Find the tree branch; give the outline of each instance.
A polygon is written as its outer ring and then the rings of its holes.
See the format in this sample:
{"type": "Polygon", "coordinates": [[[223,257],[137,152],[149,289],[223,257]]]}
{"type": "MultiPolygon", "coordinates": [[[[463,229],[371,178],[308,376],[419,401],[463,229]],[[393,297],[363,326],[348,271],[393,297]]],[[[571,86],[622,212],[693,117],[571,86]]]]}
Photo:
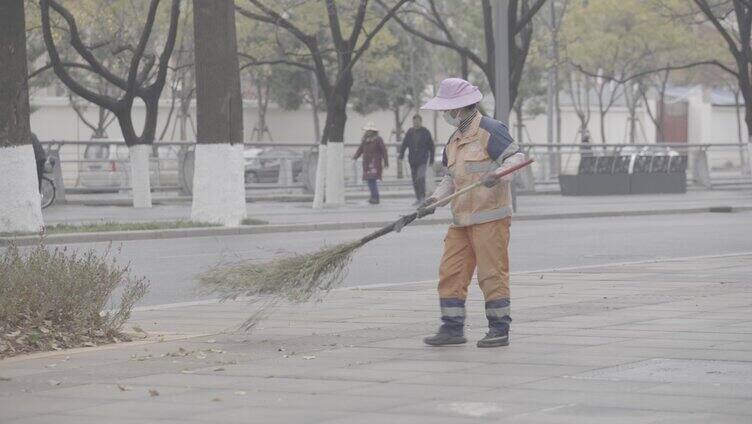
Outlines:
{"type": "Polygon", "coordinates": [[[283,59],[271,60],[257,60],[254,56],[241,52],[237,52],[238,56],[242,57],[251,61],[240,67],[240,70],[253,66],[274,65],[283,64],[293,66],[312,71],[315,71],[314,67],[304,63],[288,60],[283,59]]]}
{"type": "Polygon", "coordinates": [[[368,0],[361,0],[358,7],[355,18],[348,44],[350,48],[354,48],[357,44],[358,39],[363,26],[367,9],[368,0]]]}
{"type": "Polygon", "coordinates": [[[105,68],[86,47],[80,37],[79,31],[74,17],[66,8],[59,4],[54,0],[42,0],[39,7],[48,15],[47,24],[43,24],[43,30],[50,30],[49,17],[49,9],[50,7],[58,13],[68,24],[68,31],[70,35],[70,43],[79,54],[92,68],[95,72],[103,77],[111,83],[123,90],[127,90],[127,82],[122,78],[115,75],[105,68]]]}
{"type": "Polygon", "coordinates": [[[69,89],[81,97],[93,103],[114,111],[122,109],[115,99],[94,92],[89,90],[72,78],[65,68],[55,45],[51,30],[49,14],[50,4],[50,0],[40,0],[40,7],[43,36],[54,72],[69,89]]]}
{"type": "Polygon", "coordinates": [[[521,17],[517,21],[514,30],[514,34],[516,35],[526,26],[531,22],[533,18],[547,0],[538,0],[529,10],[525,11],[521,17]]]}
{"type": "Polygon", "coordinates": [[[732,54],[736,57],[741,54],[734,40],[728,31],[723,26],[713,12],[706,0],[693,0],[703,13],[710,21],[727,43],[732,54]]]}
{"type": "MultiPolygon", "coordinates": [[[[84,69],[89,71],[98,75],[89,65],[80,63],[70,62],[61,62],[62,66],[71,68],[75,68],[84,69]]],[[[33,71],[28,75],[27,79],[31,79],[48,70],[53,68],[53,63],[48,63],[43,66],[33,71]]]]}
{"type": "MultiPolygon", "coordinates": [[[[485,68],[486,66],[485,62],[473,52],[467,48],[450,42],[433,37],[415,29],[404,21],[396,14],[392,17],[404,30],[432,44],[444,47],[455,51],[461,55],[465,56],[481,68],[485,68]]],[[[385,10],[387,7],[382,0],[376,0],[385,10]]]]}
{"type": "Polygon", "coordinates": [[[711,65],[716,66],[737,77],[736,71],[716,60],[706,60],[679,65],[669,65],[640,72],[634,74],[626,77],[618,77],[611,75],[599,75],[587,70],[579,64],[573,62],[569,62],[582,73],[591,77],[602,78],[623,84],[632,80],[641,78],[643,76],[663,71],[670,71],[686,69],[698,66],[707,65],[711,65]]]}
{"type": "Polygon", "coordinates": [[[237,7],[236,8],[241,14],[251,19],[272,24],[284,28],[303,43],[307,47],[311,53],[311,57],[314,63],[317,79],[324,93],[325,98],[328,97],[331,90],[331,85],[327,77],[327,73],[318,46],[316,38],[306,34],[289,21],[262,3],[258,0],[248,0],[266,15],[262,15],[237,7]]]}
{"type": "Polygon", "coordinates": [[[125,95],[125,99],[132,99],[135,95],[138,79],[138,69],[153,27],[159,0],[151,0],[147,16],[147,19],[138,44],[131,59],[128,73],[127,88],[125,95]]]}
{"type": "Polygon", "coordinates": [[[353,68],[352,67],[369,47],[371,41],[386,24],[392,17],[394,17],[398,9],[408,1],[411,0],[399,0],[388,12],[380,21],[368,35],[361,46],[361,47],[356,50],[355,49],[355,53],[350,62],[349,68],[353,68]]]}
{"type": "Polygon", "coordinates": [[[150,90],[158,90],[161,92],[163,86],[166,80],[167,71],[169,66],[169,60],[172,54],[176,42],[179,23],[180,5],[180,0],[173,0],[171,8],[170,23],[167,40],[166,40],[164,49],[160,55],[157,76],[155,81],[150,88],[150,90]]]}

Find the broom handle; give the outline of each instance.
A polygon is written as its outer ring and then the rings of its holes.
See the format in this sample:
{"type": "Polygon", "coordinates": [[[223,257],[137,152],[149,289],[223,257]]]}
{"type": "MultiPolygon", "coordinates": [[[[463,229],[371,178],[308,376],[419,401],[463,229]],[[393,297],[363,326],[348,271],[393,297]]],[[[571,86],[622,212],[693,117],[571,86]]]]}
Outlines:
{"type": "MultiPolygon", "coordinates": [[[[482,185],[483,185],[483,180],[476,182],[457,191],[450,195],[438,200],[432,204],[425,208],[429,209],[443,206],[449,203],[454,199],[482,185]]],[[[501,178],[525,167],[533,163],[535,159],[528,159],[528,160],[503,170],[496,174],[497,178],[501,178]]]]}
{"type": "MultiPolygon", "coordinates": [[[[397,225],[406,226],[419,217],[415,211],[414,213],[404,216],[398,220],[376,231],[361,239],[361,245],[380,237],[393,231],[397,225]]],[[[446,205],[453,199],[474,189],[482,185],[484,181],[479,181],[461,189],[450,195],[438,200],[432,204],[426,207],[426,209],[434,208],[446,205]]],[[[508,168],[496,173],[497,179],[517,171],[533,163],[535,159],[529,159],[521,163],[508,168]]]]}

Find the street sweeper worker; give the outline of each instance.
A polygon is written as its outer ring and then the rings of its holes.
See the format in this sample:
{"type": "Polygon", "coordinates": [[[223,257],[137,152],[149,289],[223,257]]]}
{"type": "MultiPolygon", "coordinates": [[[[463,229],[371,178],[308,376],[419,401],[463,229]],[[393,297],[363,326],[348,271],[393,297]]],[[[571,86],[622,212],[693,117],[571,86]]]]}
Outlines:
{"type": "Polygon", "coordinates": [[[465,343],[464,328],[466,313],[465,302],[472,277],[477,268],[478,281],[485,299],[485,311],[489,329],[485,337],[476,343],[478,347],[506,346],[509,342],[510,316],[510,302],[508,250],[512,210],[510,188],[512,174],[499,178],[494,174],[501,170],[525,161],[525,155],[510,135],[506,124],[482,115],[477,106],[483,97],[479,89],[463,79],[449,78],[442,81],[436,96],[423,105],[421,109],[441,111],[446,122],[456,128],[444,149],[443,162],[447,172],[433,194],[420,205],[418,216],[424,216],[434,212],[430,205],[462,188],[479,181],[485,186],[462,195],[451,201],[453,220],[444,241],[444,248],[439,269],[439,292],[442,323],[437,334],[423,339],[427,345],[438,346],[465,343]]]}

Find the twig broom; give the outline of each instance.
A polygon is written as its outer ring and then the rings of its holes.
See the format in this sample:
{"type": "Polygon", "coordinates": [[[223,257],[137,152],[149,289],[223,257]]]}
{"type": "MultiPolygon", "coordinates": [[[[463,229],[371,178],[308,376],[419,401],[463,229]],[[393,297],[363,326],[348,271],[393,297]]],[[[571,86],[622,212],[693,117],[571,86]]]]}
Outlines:
{"type": "MultiPolygon", "coordinates": [[[[391,232],[397,231],[419,218],[419,212],[416,211],[356,241],[323,248],[314,252],[275,259],[265,263],[256,263],[245,261],[221,264],[213,267],[198,277],[199,282],[206,292],[219,295],[221,300],[234,299],[241,296],[250,296],[252,301],[260,301],[265,302],[242,326],[246,329],[252,327],[270,306],[281,300],[296,302],[305,302],[316,296],[327,292],[342,282],[354,252],[367,243],[391,232]]],[[[481,180],[433,203],[425,209],[429,209],[447,205],[451,200],[483,185],[481,180]]],[[[500,178],[532,164],[534,160],[530,159],[524,162],[503,170],[496,175],[500,178]]]]}

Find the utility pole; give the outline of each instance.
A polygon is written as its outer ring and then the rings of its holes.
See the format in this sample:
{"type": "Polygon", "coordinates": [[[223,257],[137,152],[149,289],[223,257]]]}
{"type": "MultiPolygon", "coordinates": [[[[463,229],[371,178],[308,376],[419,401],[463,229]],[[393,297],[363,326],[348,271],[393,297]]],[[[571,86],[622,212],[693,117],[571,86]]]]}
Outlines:
{"type": "Polygon", "coordinates": [[[556,60],[555,43],[556,45],[556,26],[555,5],[553,0],[549,0],[549,25],[551,36],[548,52],[550,64],[547,73],[547,105],[546,109],[547,117],[547,138],[549,158],[548,177],[554,176],[557,157],[554,150],[554,115],[555,113],[554,108],[556,85],[556,72],[554,68],[556,60]]]}
{"type": "MultiPolygon", "coordinates": [[[[505,123],[509,124],[510,103],[509,74],[510,65],[509,50],[510,41],[509,36],[510,32],[508,26],[509,0],[497,0],[494,4],[494,47],[495,79],[495,119],[505,123]]],[[[516,212],[516,191],[514,181],[511,185],[513,208],[516,212]]]]}
{"type": "Polygon", "coordinates": [[[495,47],[494,51],[495,75],[495,118],[498,120],[508,124],[510,108],[509,99],[509,70],[510,66],[509,53],[509,33],[508,22],[509,0],[496,0],[494,11],[494,31],[495,47]]]}

